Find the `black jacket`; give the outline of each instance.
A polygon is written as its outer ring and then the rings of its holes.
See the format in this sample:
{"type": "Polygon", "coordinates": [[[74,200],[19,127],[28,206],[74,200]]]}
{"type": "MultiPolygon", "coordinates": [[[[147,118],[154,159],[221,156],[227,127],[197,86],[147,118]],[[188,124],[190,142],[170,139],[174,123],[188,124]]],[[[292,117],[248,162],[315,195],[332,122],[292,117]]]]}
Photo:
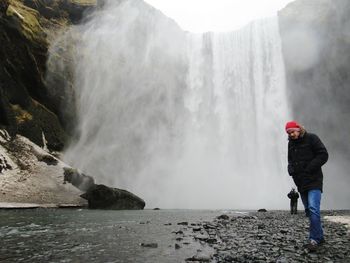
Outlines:
{"type": "Polygon", "coordinates": [[[299,195],[295,190],[293,191],[294,190],[291,191],[287,194],[288,198],[295,201],[296,200],[298,200],[299,196],[299,195]]]}
{"type": "Polygon", "coordinates": [[[309,190],[318,189],[323,190],[323,175],[321,167],[323,165],[327,162],[328,158],[328,153],[326,148],[317,135],[310,133],[306,132],[303,136],[295,140],[289,138],[288,149],[288,173],[292,176],[295,183],[298,188],[298,191],[302,193],[309,190]]]}

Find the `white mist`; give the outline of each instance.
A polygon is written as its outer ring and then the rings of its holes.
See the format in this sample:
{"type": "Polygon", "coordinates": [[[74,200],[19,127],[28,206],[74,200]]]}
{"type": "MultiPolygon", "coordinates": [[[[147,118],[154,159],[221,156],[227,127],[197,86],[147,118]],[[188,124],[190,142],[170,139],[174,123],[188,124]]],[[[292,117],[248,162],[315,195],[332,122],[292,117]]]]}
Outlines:
{"type": "Polygon", "coordinates": [[[65,160],[95,178],[97,182],[131,191],[145,200],[148,207],[177,208],[230,208],[234,209],[277,208],[288,208],[286,194],[292,185],[286,170],[286,156],[287,140],[283,127],[289,115],[286,97],[284,71],[277,17],[254,22],[239,31],[224,33],[189,34],[180,29],[175,22],[140,1],[110,1],[85,24],[74,29],[82,38],[75,46],[74,73],[74,85],[77,94],[79,138],[65,151],[65,160]]]}

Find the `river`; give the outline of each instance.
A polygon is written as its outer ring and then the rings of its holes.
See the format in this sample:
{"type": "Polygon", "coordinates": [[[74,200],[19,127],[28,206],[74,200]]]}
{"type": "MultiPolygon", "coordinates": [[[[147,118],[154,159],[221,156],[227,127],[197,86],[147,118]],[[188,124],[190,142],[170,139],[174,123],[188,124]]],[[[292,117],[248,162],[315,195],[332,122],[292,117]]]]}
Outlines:
{"type": "Polygon", "coordinates": [[[200,253],[208,255],[213,251],[203,242],[196,242],[194,229],[197,223],[212,220],[224,212],[216,210],[152,210],[130,211],[117,211],[74,209],[15,209],[11,210],[0,210],[0,262],[182,262],[186,259],[200,253]],[[192,232],[193,235],[183,235],[177,231],[192,232]],[[175,243],[180,246],[175,248],[175,243]],[[146,247],[140,244],[145,243],[146,247]]]}

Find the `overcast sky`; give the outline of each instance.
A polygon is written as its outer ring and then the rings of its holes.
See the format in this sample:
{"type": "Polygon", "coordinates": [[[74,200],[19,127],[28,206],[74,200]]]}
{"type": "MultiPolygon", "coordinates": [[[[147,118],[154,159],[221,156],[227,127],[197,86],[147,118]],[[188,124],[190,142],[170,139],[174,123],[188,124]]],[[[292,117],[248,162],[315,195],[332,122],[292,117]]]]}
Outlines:
{"type": "Polygon", "coordinates": [[[238,29],[251,21],[260,18],[273,16],[276,12],[294,0],[144,0],[163,12],[166,15],[172,18],[185,30],[198,33],[200,32],[213,31],[217,32],[238,29]]]}

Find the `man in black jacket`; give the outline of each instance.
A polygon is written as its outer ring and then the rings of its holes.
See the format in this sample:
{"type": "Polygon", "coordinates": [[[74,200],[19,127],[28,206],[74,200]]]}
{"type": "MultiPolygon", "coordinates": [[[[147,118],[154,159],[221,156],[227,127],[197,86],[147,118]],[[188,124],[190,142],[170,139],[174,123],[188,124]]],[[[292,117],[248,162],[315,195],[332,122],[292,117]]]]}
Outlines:
{"type": "Polygon", "coordinates": [[[288,151],[288,173],[292,176],[300,194],[307,215],[310,221],[309,237],[310,241],[307,247],[311,252],[316,250],[319,244],[324,243],[323,230],[321,225],[320,208],[320,204],[323,187],[323,175],[321,167],[328,161],[328,153],[324,145],[316,134],[306,132],[304,128],[295,121],[287,122],[285,129],[289,136],[288,151]]]}
{"type": "Polygon", "coordinates": [[[297,214],[297,207],[299,195],[295,190],[293,187],[292,189],[287,195],[290,200],[290,209],[291,214],[297,214]]]}

